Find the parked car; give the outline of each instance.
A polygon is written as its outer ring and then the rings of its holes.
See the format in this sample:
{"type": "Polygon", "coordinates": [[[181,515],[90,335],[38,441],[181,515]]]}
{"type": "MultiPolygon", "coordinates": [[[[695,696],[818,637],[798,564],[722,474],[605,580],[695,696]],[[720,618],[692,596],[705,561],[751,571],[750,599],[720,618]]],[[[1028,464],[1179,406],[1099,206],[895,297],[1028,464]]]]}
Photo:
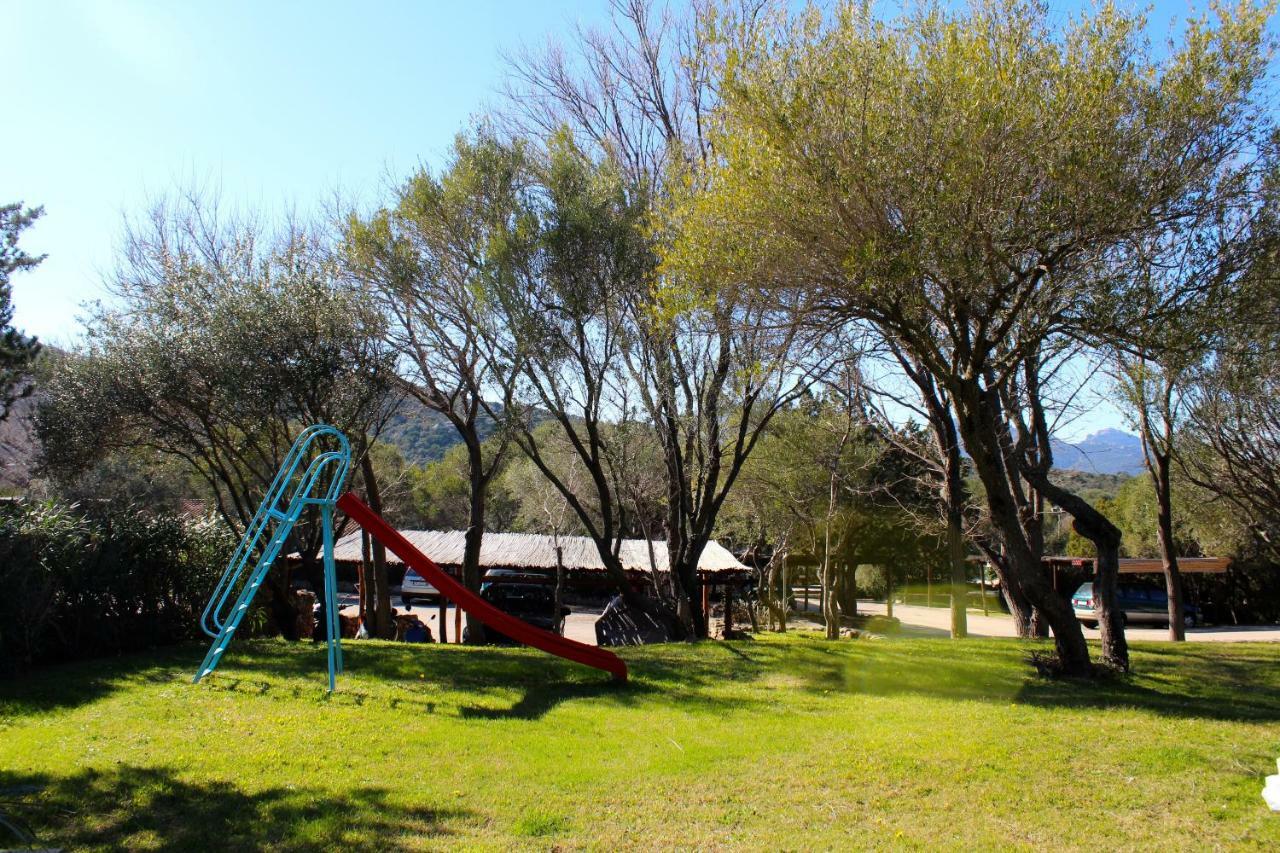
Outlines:
{"type": "Polygon", "coordinates": [[[409,609],[415,601],[432,602],[439,600],[439,592],[433,585],[420,576],[417,572],[410,568],[406,572],[401,585],[401,600],[405,607],[409,609]]]}
{"type": "MultiPolygon", "coordinates": [[[[1117,600],[1127,624],[1168,624],[1168,599],[1166,590],[1136,585],[1122,584],[1117,587],[1117,600]]],[[[1098,619],[1091,581],[1079,586],[1072,598],[1072,606],[1078,620],[1089,627],[1097,627],[1098,619]]],[[[1201,621],[1199,607],[1183,602],[1183,624],[1188,628],[1198,626],[1201,621]]]]}
{"type": "MultiPolygon", "coordinates": [[[[555,632],[563,616],[570,614],[569,607],[562,607],[559,614],[555,613],[554,595],[552,587],[544,583],[515,583],[504,581],[486,581],[482,586],[480,594],[481,598],[501,610],[541,629],[555,632]]],[[[513,640],[495,630],[485,627],[485,640],[491,644],[514,644],[513,640]]],[[[464,628],[463,641],[467,642],[468,634],[464,628]]]]}
{"type": "Polygon", "coordinates": [[[533,570],[507,569],[489,569],[483,575],[481,587],[481,593],[492,584],[519,584],[552,585],[556,582],[554,577],[545,572],[533,570]]]}

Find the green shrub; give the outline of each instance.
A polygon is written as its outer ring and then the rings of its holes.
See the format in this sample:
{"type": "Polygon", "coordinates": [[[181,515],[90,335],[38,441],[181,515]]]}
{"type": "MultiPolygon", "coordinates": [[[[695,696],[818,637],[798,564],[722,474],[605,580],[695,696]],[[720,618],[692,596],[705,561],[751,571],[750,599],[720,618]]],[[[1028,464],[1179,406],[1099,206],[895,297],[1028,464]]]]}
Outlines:
{"type": "Polygon", "coordinates": [[[49,639],[55,606],[65,580],[65,567],[78,561],[89,544],[89,529],[83,517],[66,507],[53,504],[29,505],[19,501],[6,501],[0,514],[0,609],[0,672],[8,673],[28,666],[39,656],[49,639]]]}
{"type": "Polygon", "coordinates": [[[861,564],[855,569],[855,582],[860,596],[878,600],[884,598],[887,591],[887,578],[885,570],[881,565],[861,564]]]}
{"type": "Polygon", "coordinates": [[[213,522],[109,508],[82,510],[75,506],[8,502],[0,512],[0,599],[0,672],[13,673],[34,663],[106,655],[171,643],[192,637],[198,630],[197,619],[234,543],[224,529],[213,522]]]}

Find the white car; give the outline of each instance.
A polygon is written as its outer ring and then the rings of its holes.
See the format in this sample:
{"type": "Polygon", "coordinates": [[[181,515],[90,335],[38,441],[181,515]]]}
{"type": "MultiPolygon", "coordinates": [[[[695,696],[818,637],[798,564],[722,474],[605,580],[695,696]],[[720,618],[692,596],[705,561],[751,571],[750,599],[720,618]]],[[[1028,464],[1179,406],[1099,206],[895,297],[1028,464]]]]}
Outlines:
{"type": "Polygon", "coordinates": [[[410,568],[406,572],[401,587],[400,595],[402,602],[407,609],[416,601],[436,601],[439,597],[439,592],[435,587],[420,576],[417,572],[410,568]]]}

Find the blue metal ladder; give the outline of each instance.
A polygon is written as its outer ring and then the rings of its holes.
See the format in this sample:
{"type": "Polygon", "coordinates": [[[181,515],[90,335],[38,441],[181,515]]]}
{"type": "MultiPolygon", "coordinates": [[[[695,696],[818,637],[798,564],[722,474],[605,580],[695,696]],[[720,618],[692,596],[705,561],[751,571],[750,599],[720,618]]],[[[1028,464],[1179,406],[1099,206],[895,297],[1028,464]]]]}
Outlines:
{"type": "Polygon", "coordinates": [[[334,507],[350,469],[351,453],[347,436],[332,426],[320,424],[307,427],[294,442],[201,615],[201,629],[214,640],[192,682],[197,683],[216,668],[293,527],[308,505],[318,506],[321,516],[329,691],[336,689],[336,674],[343,670],[337,602],[334,556],[334,507]]]}

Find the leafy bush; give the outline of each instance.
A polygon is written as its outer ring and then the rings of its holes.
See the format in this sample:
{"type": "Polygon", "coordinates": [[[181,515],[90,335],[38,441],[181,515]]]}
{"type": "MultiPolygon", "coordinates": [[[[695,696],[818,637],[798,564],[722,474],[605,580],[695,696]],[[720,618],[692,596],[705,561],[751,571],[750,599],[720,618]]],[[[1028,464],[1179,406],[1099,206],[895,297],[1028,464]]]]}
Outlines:
{"type": "Polygon", "coordinates": [[[884,598],[888,589],[886,572],[882,565],[861,564],[856,567],[855,574],[855,580],[859,596],[880,600],[884,598]]]}
{"type": "Polygon", "coordinates": [[[198,617],[234,543],[221,525],[169,515],[157,516],[129,510],[107,509],[85,511],[72,504],[8,502],[0,511],[0,606],[0,672],[13,673],[34,663],[105,655],[181,641],[196,634],[198,617]]]}

